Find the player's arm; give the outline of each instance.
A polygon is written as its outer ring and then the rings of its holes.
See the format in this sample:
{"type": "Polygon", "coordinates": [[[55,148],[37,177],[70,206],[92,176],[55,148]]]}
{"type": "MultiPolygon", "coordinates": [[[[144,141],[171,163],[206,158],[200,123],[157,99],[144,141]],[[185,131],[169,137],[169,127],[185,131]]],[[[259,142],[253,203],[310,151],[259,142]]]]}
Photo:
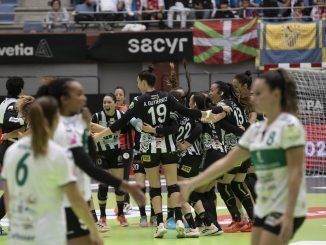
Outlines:
{"type": "Polygon", "coordinates": [[[220,123],[221,128],[225,130],[226,132],[231,133],[232,133],[237,136],[241,136],[244,132],[245,131],[244,128],[242,128],[238,126],[236,126],[232,124],[226,120],[222,120],[220,123]]]}
{"type": "Polygon", "coordinates": [[[103,241],[101,237],[100,237],[93,219],[88,209],[88,205],[84,199],[83,198],[76,184],[76,182],[71,182],[63,186],[63,190],[67,197],[75,214],[83,221],[88,228],[90,232],[92,240],[94,240],[98,242],[97,244],[103,244],[103,241]]]}
{"type": "Polygon", "coordinates": [[[23,134],[25,130],[25,128],[23,127],[20,128],[15,130],[8,133],[6,133],[2,134],[1,139],[2,140],[8,140],[14,138],[19,138],[21,134],[23,134]]]}
{"type": "Polygon", "coordinates": [[[105,129],[98,133],[94,134],[94,138],[95,142],[98,142],[100,139],[109,135],[113,135],[116,132],[120,130],[126,125],[127,125],[132,118],[136,116],[136,107],[131,108],[130,106],[129,108],[123,116],[118,120],[110,127],[105,129]]]}
{"type": "Polygon", "coordinates": [[[199,121],[195,121],[192,128],[191,127],[191,132],[189,137],[185,140],[188,142],[192,145],[200,136],[202,132],[202,125],[199,121]]]}
{"type": "Polygon", "coordinates": [[[112,186],[121,190],[125,192],[129,192],[134,198],[139,205],[142,205],[145,201],[145,195],[143,194],[140,186],[136,185],[129,184],[128,182],[121,180],[115,177],[109,173],[98,167],[94,164],[90,157],[85,151],[83,147],[77,147],[70,149],[72,153],[75,164],[92,178],[102,183],[112,186]]]}
{"type": "Polygon", "coordinates": [[[226,156],[215,162],[208,168],[203,172],[197,176],[189,180],[180,183],[181,193],[184,201],[187,201],[190,194],[193,190],[199,187],[209,183],[213,180],[217,178],[230,170],[235,167],[237,163],[245,161],[249,158],[249,154],[248,150],[240,147],[241,146],[237,146],[231,150],[226,156]]]}
{"type": "Polygon", "coordinates": [[[9,192],[6,179],[3,179],[4,191],[3,195],[4,195],[5,210],[6,210],[8,218],[10,219],[9,204],[10,200],[9,195],[10,197],[9,192]]]}

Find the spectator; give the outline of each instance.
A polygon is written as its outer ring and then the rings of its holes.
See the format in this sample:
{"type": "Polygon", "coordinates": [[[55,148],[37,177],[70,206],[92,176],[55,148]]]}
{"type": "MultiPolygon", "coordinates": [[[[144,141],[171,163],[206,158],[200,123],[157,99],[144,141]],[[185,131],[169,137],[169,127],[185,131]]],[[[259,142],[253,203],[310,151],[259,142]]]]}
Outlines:
{"type": "Polygon", "coordinates": [[[326,17],[326,7],[324,5],[326,4],[325,1],[326,0],[317,0],[317,2],[313,7],[311,13],[311,17],[313,21],[317,21],[323,19],[321,18],[326,17]]]}
{"type": "Polygon", "coordinates": [[[83,4],[79,4],[75,6],[74,14],[75,16],[74,18],[77,23],[82,21],[91,22],[89,21],[94,21],[96,20],[95,11],[96,7],[96,3],[95,0],[84,0],[84,2],[83,4]]]}
{"type": "Polygon", "coordinates": [[[141,19],[142,1],[144,0],[124,0],[125,7],[125,11],[127,12],[126,16],[126,20],[137,20],[141,19]]]}
{"type": "Polygon", "coordinates": [[[244,19],[249,18],[256,17],[257,15],[254,9],[251,9],[255,6],[251,5],[251,4],[250,0],[243,0],[242,3],[241,9],[239,15],[240,18],[246,18],[244,19]]]}
{"type": "Polygon", "coordinates": [[[193,0],[193,8],[198,11],[195,12],[196,19],[208,19],[212,16],[211,15],[212,10],[214,5],[215,7],[214,0],[193,0]]]}
{"type": "Polygon", "coordinates": [[[67,31],[69,24],[69,14],[66,9],[61,6],[61,1],[59,0],[52,0],[50,4],[52,9],[47,13],[46,20],[47,27],[48,31],[55,32],[60,32],[67,31]]]}
{"type": "Polygon", "coordinates": [[[228,0],[222,0],[220,3],[220,10],[217,11],[215,15],[215,18],[219,19],[230,18],[235,18],[235,17],[233,13],[230,8],[228,0]]]}
{"type": "MultiPolygon", "coordinates": [[[[228,5],[232,8],[237,8],[240,6],[239,2],[240,4],[240,0],[228,0],[228,5]]],[[[224,0],[215,0],[215,4],[217,8],[220,8],[221,2],[224,0]]]]}
{"type": "MultiPolygon", "coordinates": [[[[124,1],[120,0],[100,0],[98,8],[99,12],[104,12],[99,15],[99,20],[104,21],[111,21],[109,22],[118,21],[123,21],[125,16],[121,13],[118,12],[124,11],[125,6],[124,1]]],[[[105,23],[104,26],[105,30],[112,30],[113,24],[111,23],[105,23]]]]}
{"type": "Polygon", "coordinates": [[[278,20],[274,17],[278,17],[279,13],[279,10],[277,0],[263,0],[262,5],[263,8],[270,8],[272,7],[274,9],[263,9],[263,15],[266,20],[271,20],[273,21],[278,20]]]}
{"type": "Polygon", "coordinates": [[[304,9],[300,2],[296,2],[298,3],[295,3],[293,7],[294,7],[293,9],[292,18],[295,20],[299,20],[299,21],[303,20],[303,9],[304,9]]]}
{"type": "Polygon", "coordinates": [[[181,25],[180,23],[182,29],[186,28],[186,26],[187,14],[188,14],[190,10],[189,7],[190,7],[189,0],[169,0],[168,3],[167,8],[168,6],[168,15],[167,19],[168,23],[168,27],[171,29],[173,28],[174,16],[175,13],[177,16],[177,20],[180,19],[181,23],[181,25]]]}
{"type": "MultiPolygon", "coordinates": [[[[165,25],[163,21],[164,13],[163,15],[164,5],[164,1],[162,0],[143,0],[142,3],[142,9],[146,11],[156,11],[158,12],[149,13],[143,12],[142,17],[143,20],[159,20],[159,27],[160,29],[164,29],[165,27],[165,25]]],[[[148,25],[146,22],[145,24],[148,29],[148,25]]]]}

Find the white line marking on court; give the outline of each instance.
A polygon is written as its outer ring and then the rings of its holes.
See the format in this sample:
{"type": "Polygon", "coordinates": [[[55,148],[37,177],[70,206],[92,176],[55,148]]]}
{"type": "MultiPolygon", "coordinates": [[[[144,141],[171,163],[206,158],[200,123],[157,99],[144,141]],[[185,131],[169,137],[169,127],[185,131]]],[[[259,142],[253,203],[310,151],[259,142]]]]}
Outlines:
{"type": "Polygon", "coordinates": [[[326,186],[321,186],[323,187],[311,187],[311,189],[315,189],[326,190],[326,186]]]}
{"type": "Polygon", "coordinates": [[[290,245],[326,245],[326,241],[299,241],[301,242],[290,243],[290,245]]]}

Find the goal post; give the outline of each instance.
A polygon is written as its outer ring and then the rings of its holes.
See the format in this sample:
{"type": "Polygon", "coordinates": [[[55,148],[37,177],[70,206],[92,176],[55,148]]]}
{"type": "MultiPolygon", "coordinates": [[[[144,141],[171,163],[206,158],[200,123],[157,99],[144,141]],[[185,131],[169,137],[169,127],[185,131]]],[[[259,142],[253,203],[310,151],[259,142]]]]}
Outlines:
{"type": "Polygon", "coordinates": [[[326,100],[326,70],[310,69],[304,69],[286,69],[295,80],[297,87],[297,93],[299,101],[299,116],[305,127],[307,138],[305,149],[306,155],[306,175],[315,176],[326,176],[326,116],[325,112],[326,100]]]}

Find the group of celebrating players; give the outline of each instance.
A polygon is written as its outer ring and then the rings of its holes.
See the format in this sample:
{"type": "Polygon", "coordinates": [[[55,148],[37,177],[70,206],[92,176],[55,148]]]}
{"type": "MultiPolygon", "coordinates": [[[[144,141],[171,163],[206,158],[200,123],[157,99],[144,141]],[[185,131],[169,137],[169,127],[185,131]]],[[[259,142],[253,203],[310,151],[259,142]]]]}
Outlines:
{"type": "Polygon", "coordinates": [[[10,221],[9,244],[66,244],[102,244],[98,231],[104,232],[110,229],[106,222],[106,206],[108,186],[115,187],[117,221],[124,227],[129,226],[123,209],[129,192],[139,205],[141,227],[148,227],[145,205],[145,180],[148,179],[151,210],[150,225],[157,226],[153,238],[162,238],[167,232],[166,226],[175,226],[178,238],[220,235],[224,232],[253,232],[252,244],[286,244],[303,222],[306,211],[304,181],[302,181],[304,156],[303,150],[305,135],[301,123],[295,116],[297,108],[294,82],[284,70],[271,71],[259,76],[253,84],[249,73],[237,74],[230,83],[218,81],[212,83],[209,92],[185,92],[177,83],[172,63],[169,84],[173,87],[169,92],[155,90],[156,78],[151,67],[137,74],[137,82],[141,95],[133,99],[129,106],[125,102],[126,93],[123,87],[117,87],[114,92],[106,94],[103,99],[103,110],[92,115],[85,107],[86,97],[80,82],[69,78],[53,78],[43,82],[35,97],[22,95],[23,84],[19,78],[10,78],[7,82],[8,96],[0,106],[3,144],[1,150],[4,155],[2,176],[4,180],[4,198],[0,199],[0,212],[2,202],[6,204],[10,221]],[[232,223],[222,230],[217,220],[216,203],[216,187],[232,217],[232,223]],[[168,211],[167,222],[163,222],[161,177],[163,173],[166,182],[168,211]],[[100,219],[96,216],[91,193],[91,178],[99,182],[98,195],[100,219]],[[130,167],[132,167],[136,184],[128,183],[130,167]],[[242,213],[242,205],[246,211],[247,219],[242,213]],[[192,207],[196,215],[195,220],[192,214],[192,207]],[[6,129],[6,120],[11,123],[6,129]],[[22,139],[12,144],[18,137],[22,139]],[[13,114],[17,107],[18,115],[13,114]]]}

